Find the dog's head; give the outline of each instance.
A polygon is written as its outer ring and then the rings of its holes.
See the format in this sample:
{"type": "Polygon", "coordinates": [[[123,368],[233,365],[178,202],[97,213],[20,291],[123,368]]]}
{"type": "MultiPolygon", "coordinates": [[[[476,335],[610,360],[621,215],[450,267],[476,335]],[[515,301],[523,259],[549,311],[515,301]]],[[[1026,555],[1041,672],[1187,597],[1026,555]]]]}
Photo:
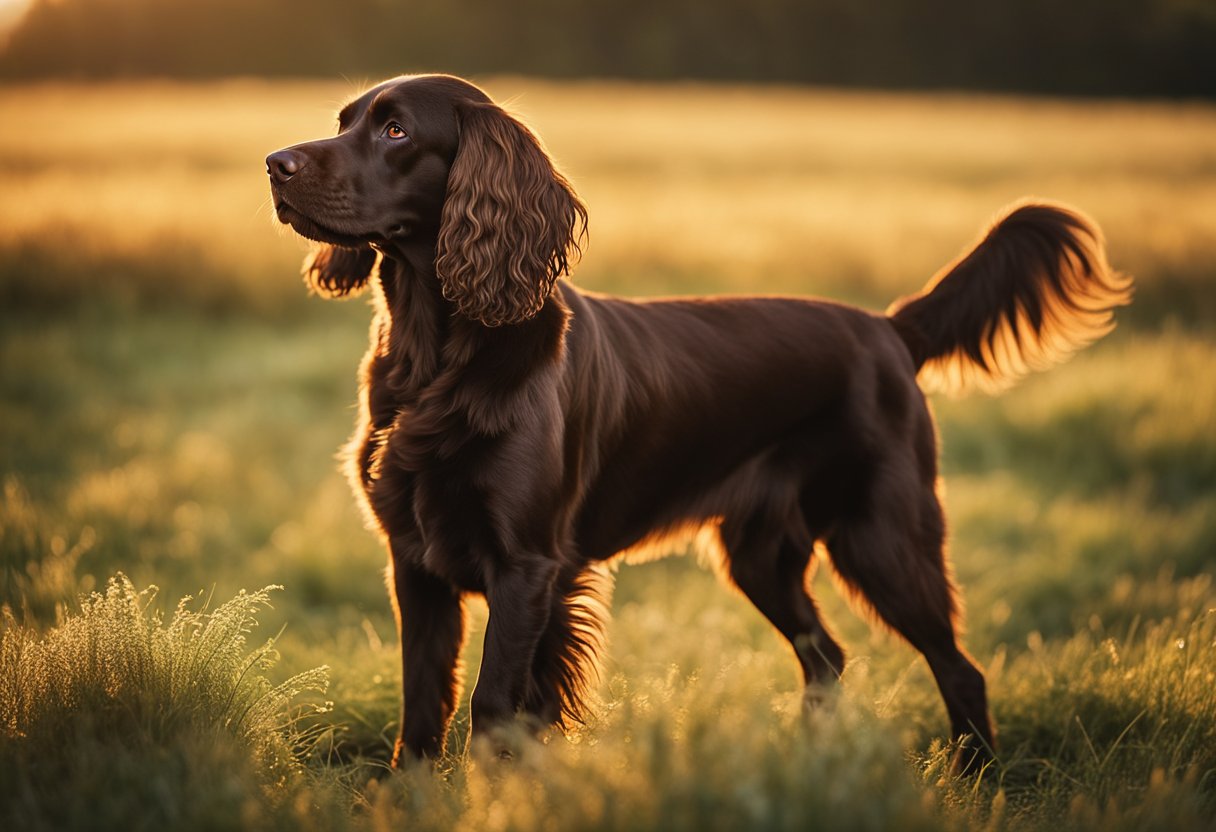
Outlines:
{"type": "Polygon", "coordinates": [[[464,316],[489,326],[520,322],[536,314],[579,249],[586,225],[586,210],[565,178],[558,172],[534,135],[475,86],[452,76],[430,75],[392,79],[369,90],[340,110],[337,136],[277,150],[266,159],[277,216],[301,235],[323,244],[305,264],[305,274],[318,293],[340,297],[362,288],[374,267],[376,249],[389,253],[411,247],[435,251],[435,271],[444,294],[464,316]]]}

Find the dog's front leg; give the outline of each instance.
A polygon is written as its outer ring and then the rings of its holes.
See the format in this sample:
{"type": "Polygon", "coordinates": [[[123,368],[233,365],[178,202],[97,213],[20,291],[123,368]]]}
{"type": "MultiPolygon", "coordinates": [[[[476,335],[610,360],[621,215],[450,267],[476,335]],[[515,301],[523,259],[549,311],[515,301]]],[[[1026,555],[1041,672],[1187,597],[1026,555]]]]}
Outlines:
{"type": "Polygon", "coordinates": [[[403,670],[403,702],[399,736],[396,742],[392,764],[398,768],[408,756],[436,758],[443,753],[446,735],[460,693],[459,658],[464,639],[465,623],[460,593],[447,582],[408,563],[394,550],[391,581],[398,618],[403,670]]]}
{"type": "Polygon", "coordinates": [[[554,560],[540,556],[530,556],[496,568],[487,585],[486,595],[489,611],[481,668],[471,702],[471,713],[474,736],[484,736],[513,719],[524,706],[535,650],[549,620],[557,566],[554,560]]]}

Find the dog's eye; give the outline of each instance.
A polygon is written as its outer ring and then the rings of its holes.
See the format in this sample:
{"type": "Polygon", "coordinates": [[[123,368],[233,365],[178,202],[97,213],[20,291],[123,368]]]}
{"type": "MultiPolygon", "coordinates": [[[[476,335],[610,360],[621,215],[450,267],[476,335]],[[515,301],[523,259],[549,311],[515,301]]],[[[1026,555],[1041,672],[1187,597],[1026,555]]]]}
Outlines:
{"type": "Polygon", "coordinates": [[[400,125],[395,122],[391,122],[385,129],[383,135],[389,139],[398,140],[408,138],[408,134],[406,132],[400,125]]]}

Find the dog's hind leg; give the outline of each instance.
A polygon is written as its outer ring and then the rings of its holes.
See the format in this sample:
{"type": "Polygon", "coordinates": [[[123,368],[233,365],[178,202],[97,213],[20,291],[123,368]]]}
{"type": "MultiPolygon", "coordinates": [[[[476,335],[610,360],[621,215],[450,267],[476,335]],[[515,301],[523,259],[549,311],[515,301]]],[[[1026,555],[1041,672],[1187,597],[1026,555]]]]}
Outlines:
{"type": "Polygon", "coordinates": [[[843,581],[871,606],[880,618],[925,656],[945,702],[954,737],[969,737],[955,761],[956,768],[968,772],[978,771],[990,758],[995,736],[989,719],[984,676],[958,644],[955,628],[956,611],[955,592],[944,556],[944,519],[933,488],[919,480],[910,467],[892,464],[884,466],[863,504],[840,520],[826,540],[833,566],[843,581]]]}
{"type": "Polygon", "coordinates": [[[756,607],[791,644],[801,665],[807,689],[807,701],[812,702],[839,677],[844,665],[844,653],[823,624],[807,588],[808,566],[812,553],[810,545],[800,547],[787,532],[784,524],[769,517],[757,514],[743,521],[725,518],[720,529],[721,539],[727,554],[730,578],[756,607]]]}

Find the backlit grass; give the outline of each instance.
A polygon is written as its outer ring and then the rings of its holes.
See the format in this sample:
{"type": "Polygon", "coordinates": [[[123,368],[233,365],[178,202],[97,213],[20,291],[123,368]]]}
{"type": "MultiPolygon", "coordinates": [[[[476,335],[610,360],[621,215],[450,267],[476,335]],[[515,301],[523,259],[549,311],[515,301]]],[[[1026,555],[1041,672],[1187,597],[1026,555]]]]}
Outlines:
{"type": "Polygon", "coordinates": [[[0,643],[0,807],[8,828],[76,828],[126,822],[139,811],[142,824],[157,822],[198,827],[267,814],[286,799],[299,777],[299,756],[308,742],[292,700],[305,691],[323,691],[327,680],[322,667],[273,684],[264,675],[277,659],[272,640],[257,648],[247,645],[258,611],[269,603],[269,590],[240,595],[210,611],[200,611],[184,598],[167,622],[154,607],[154,589],[139,591],[122,575],[81,602],[81,609],[44,634],[6,617],[0,643]],[[191,795],[195,780],[220,789],[191,795]]]}

